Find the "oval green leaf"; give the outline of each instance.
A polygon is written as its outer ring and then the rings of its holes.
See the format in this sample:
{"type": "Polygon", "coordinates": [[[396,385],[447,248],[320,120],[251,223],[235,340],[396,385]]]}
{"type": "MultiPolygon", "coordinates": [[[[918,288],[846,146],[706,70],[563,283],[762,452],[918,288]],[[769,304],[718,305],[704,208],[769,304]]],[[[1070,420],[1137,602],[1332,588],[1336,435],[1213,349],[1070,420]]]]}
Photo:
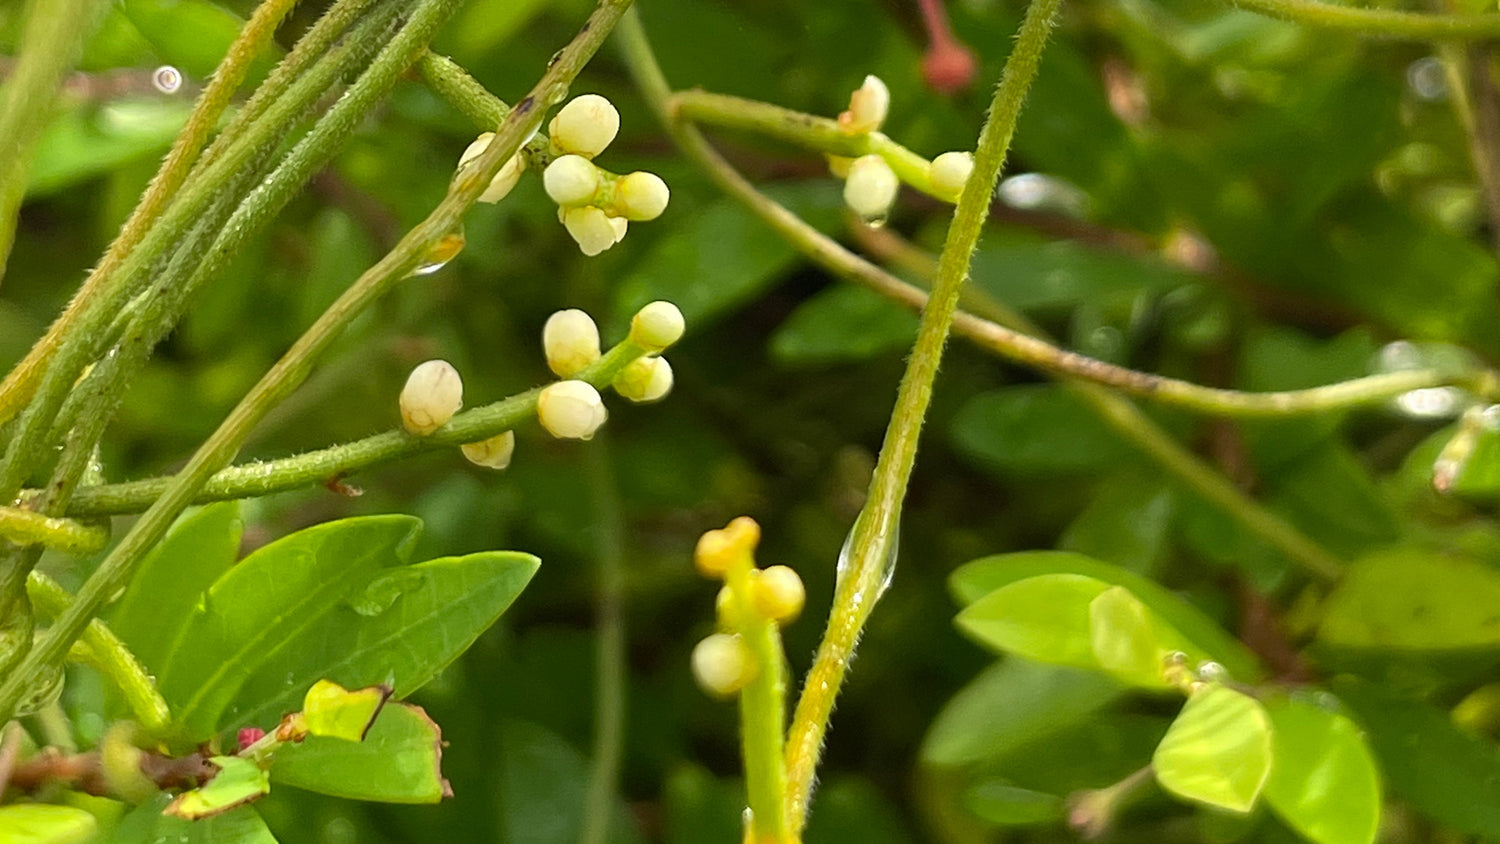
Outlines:
{"type": "Polygon", "coordinates": [[[1084,575],[1056,573],[1019,580],[997,589],[961,612],[956,620],[959,627],[978,641],[992,648],[1043,662],[1087,668],[1099,668],[1090,636],[1090,603],[1110,587],[1106,583],[1084,575]]]}
{"type": "Polygon", "coordinates": [[[1157,748],[1151,761],[1158,781],[1165,790],[1184,799],[1240,813],[1248,813],[1266,784],[1273,763],[1272,725],[1264,707],[1256,700],[1229,687],[1213,685],[1202,688],[1191,696],[1157,748]]]}
{"type": "Polygon", "coordinates": [[[1381,789],[1374,758],[1359,728],[1349,719],[1303,698],[1270,700],[1267,707],[1274,729],[1274,767],[1264,793],[1270,807],[1304,837],[1318,844],[1372,844],[1380,821],[1381,789]]]}
{"type": "Polygon", "coordinates": [[[1371,554],[1354,563],[1329,598],[1318,637],[1327,644],[1400,650],[1435,650],[1500,646],[1500,570],[1471,558],[1450,556],[1418,548],[1394,548],[1371,554]]]}
{"type": "Polygon", "coordinates": [[[1092,651],[1100,667],[1123,682],[1142,687],[1162,687],[1168,685],[1163,673],[1163,659],[1168,652],[1180,649],[1179,638],[1163,637],[1163,625],[1154,621],[1145,605],[1122,586],[1112,586],[1099,595],[1089,603],[1089,629],[1092,651]]]}
{"type": "Polygon", "coordinates": [[[393,702],[382,709],[362,742],[356,743],[337,738],[310,736],[302,743],[283,747],[277,753],[269,773],[273,782],[348,799],[395,803],[435,803],[452,794],[441,772],[442,739],[439,727],[421,707],[393,702]]]}
{"type": "Polygon", "coordinates": [[[0,840],[10,844],[79,844],[93,839],[99,829],[94,816],[85,810],[68,806],[48,804],[20,804],[0,806],[0,840]]]}

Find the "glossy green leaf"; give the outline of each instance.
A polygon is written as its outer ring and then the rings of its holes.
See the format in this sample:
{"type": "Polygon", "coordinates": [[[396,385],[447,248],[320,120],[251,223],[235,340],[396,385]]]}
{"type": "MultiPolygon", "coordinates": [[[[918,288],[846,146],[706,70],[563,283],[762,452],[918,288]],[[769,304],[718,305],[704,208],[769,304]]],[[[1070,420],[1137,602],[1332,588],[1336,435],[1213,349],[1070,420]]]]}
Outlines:
{"type": "Polygon", "coordinates": [[[1091,601],[1111,587],[1106,583],[1084,575],[1059,573],[1026,578],[1003,586],[963,610],[955,620],[960,629],[988,647],[1043,662],[1087,668],[1098,668],[1091,641],[1089,608],[1091,601]]]}
{"type": "Polygon", "coordinates": [[[268,773],[250,759],[234,756],[215,756],[208,760],[220,769],[207,784],[179,795],[165,808],[165,813],[190,820],[196,820],[224,813],[258,798],[271,791],[268,773]]]}
{"type": "Polygon", "coordinates": [[[39,143],[28,174],[27,195],[32,198],[53,194],[84,181],[115,171],[138,159],[148,159],[167,150],[191,111],[191,104],[183,101],[125,100],[97,108],[69,110],[50,123],[39,143]]]}
{"type": "Polygon", "coordinates": [[[88,812],[75,807],[49,804],[18,804],[0,806],[0,840],[10,844],[81,844],[94,838],[98,831],[98,824],[94,816],[88,812]]]}
{"type": "Polygon", "coordinates": [[[312,683],[325,678],[351,689],[380,684],[390,685],[399,699],[409,696],[465,651],[506,610],[530,580],[540,564],[536,557],[515,552],[486,552],[464,556],[444,558],[382,572],[362,588],[335,601],[302,628],[295,646],[283,649],[254,669],[223,712],[225,726],[270,725],[285,712],[297,709],[302,694],[312,683]]]}
{"type": "Polygon", "coordinates": [[[1192,694],[1155,751],[1151,765],[1162,788],[1181,798],[1240,813],[1248,812],[1254,805],[1270,775],[1273,757],[1272,725],[1264,707],[1248,695],[1224,686],[1210,685],[1192,694]]]}
{"type": "Polygon", "coordinates": [[[230,568],[239,554],[242,528],[239,502],[223,502],[204,507],[179,521],[168,535],[145,559],[120,600],[113,608],[110,617],[111,628],[148,668],[160,670],[168,653],[175,649],[193,608],[215,580],[230,568]]]}
{"type": "MultiPolygon", "coordinates": [[[[669,234],[654,245],[615,286],[615,315],[622,324],[639,308],[653,300],[664,299],[676,304],[694,329],[705,327],[713,317],[753,299],[801,259],[794,248],[737,202],[728,198],[716,201],[692,217],[675,221],[669,234]]],[[[832,223],[842,205],[835,185],[821,181],[780,186],[767,192],[810,220],[832,223]]]]}
{"type": "Polygon", "coordinates": [[[1357,725],[1343,715],[1301,697],[1273,699],[1266,704],[1274,730],[1274,755],[1275,763],[1264,793],[1268,805],[1293,828],[1315,844],[1370,844],[1375,838],[1381,815],[1381,787],[1373,755],[1357,725]]]}
{"type": "Polygon", "coordinates": [[[783,363],[820,363],[857,361],[885,353],[908,349],[915,340],[918,319],[915,313],[862,287],[841,284],[820,293],[800,305],[772,336],[770,350],[783,363]]]}
{"type": "Polygon", "coordinates": [[[310,688],[304,698],[302,716],[308,735],[342,739],[348,741],[362,741],[390,695],[389,687],[369,687],[352,691],[326,680],[321,680],[310,688]]]}
{"type": "Polygon", "coordinates": [[[1048,385],[1027,385],[1001,389],[977,395],[966,401],[952,422],[951,436],[957,449],[978,464],[1004,475],[1025,476],[1080,473],[1131,464],[1139,456],[1078,400],[1059,387],[1048,385]],[[1067,431],[1066,446],[1060,446],[1056,436],[1059,431],[1067,431]]]}
{"type": "Polygon", "coordinates": [[[1325,615],[1318,632],[1319,639],[1333,645],[1399,649],[1445,649],[1500,646],[1500,569],[1465,557],[1443,555],[1415,547],[1395,548],[1374,553],[1354,562],[1326,602],[1325,615]]]}
{"type": "Polygon", "coordinates": [[[1178,496],[1169,485],[1159,478],[1136,472],[1116,474],[1105,481],[1084,510],[1068,525],[1059,541],[1059,550],[1071,551],[1122,567],[1138,574],[1150,574],[1166,554],[1170,543],[1169,534],[1179,509],[1178,496]]]}
{"type": "Polygon", "coordinates": [[[979,784],[964,794],[964,805],[981,818],[991,823],[1003,826],[1019,826],[1055,823],[1063,818],[1066,809],[1064,799],[1056,795],[1019,788],[1000,782],[993,781],[979,784]]]}
{"type": "Polygon", "coordinates": [[[1179,639],[1164,638],[1159,628],[1163,626],[1153,622],[1149,610],[1123,586],[1112,586],[1091,601],[1089,607],[1089,626],[1092,651],[1100,666],[1107,672],[1126,683],[1147,687],[1162,687],[1168,684],[1163,674],[1164,658],[1168,652],[1180,650],[1188,645],[1179,639]]]}
{"type": "Polygon", "coordinates": [[[351,799],[396,803],[435,803],[452,794],[441,770],[442,740],[440,729],[419,706],[393,702],[382,709],[362,742],[351,742],[337,738],[310,736],[303,742],[278,749],[270,771],[272,781],[278,785],[289,785],[315,792],[351,799]]]}
{"type": "Polygon", "coordinates": [[[1426,816],[1458,832],[1490,839],[1500,838],[1500,752],[1493,744],[1456,728],[1446,712],[1428,704],[1405,698],[1366,681],[1344,680],[1333,683],[1333,691],[1359,721],[1378,760],[1381,773],[1390,790],[1426,816]]]}
{"type": "Polygon", "coordinates": [[[1220,663],[1237,679],[1254,680],[1263,675],[1255,657],[1241,644],[1191,604],[1152,581],[1126,569],[1100,562],[1080,554],[1058,551],[1037,551],[994,555],[971,561],[953,572],[949,579],[950,590],[960,604],[970,605],[996,590],[1016,581],[1041,575],[1062,573],[1082,575],[1109,585],[1123,586],[1158,618],[1193,646],[1184,648],[1191,659],[1211,659],[1220,663]]]}
{"type": "Polygon", "coordinates": [[[1125,689],[1101,673],[1008,657],[986,669],[950,699],[933,722],[923,742],[921,756],[925,764],[941,766],[967,765],[1007,755],[1034,739],[1072,727],[1118,699],[1125,689]]]}
{"type": "MultiPolygon", "coordinates": [[[[250,675],[288,649],[317,647],[318,641],[306,638],[307,631],[353,596],[362,593],[382,570],[404,563],[421,525],[417,519],[404,516],[369,516],[331,522],[291,534],[256,551],[218,578],[188,619],[183,636],[160,674],[160,687],[187,739],[201,740],[224,727],[223,712],[250,675]]],[[[294,700],[299,698],[316,678],[296,687],[294,700]]]]}

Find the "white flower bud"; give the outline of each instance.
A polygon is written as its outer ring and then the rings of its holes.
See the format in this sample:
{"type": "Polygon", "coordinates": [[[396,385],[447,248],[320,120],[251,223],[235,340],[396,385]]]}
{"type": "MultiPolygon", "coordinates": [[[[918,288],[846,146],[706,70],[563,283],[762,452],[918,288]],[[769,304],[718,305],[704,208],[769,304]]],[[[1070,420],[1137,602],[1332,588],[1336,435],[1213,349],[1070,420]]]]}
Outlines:
{"type": "Polygon", "coordinates": [[[514,431],[507,431],[485,440],[462,445],[461,450],[466,459],[478,466],[499,470],[506,469],[512,460],[515,444],[514,431]]]}
{"type": "Polygon", "coordinates": [[[841,129],[848,134],[862,134],[877,130],[882,126],[888,112],[890,97],[888,88],[879,77],[867,74],[861,86],[851,94],[848,110],[840,114],[837,121],[841,129]]]}
{"type": "Polygon", "coordinates": [[[865,221],[881,220],[886,217],[896,198],[901,183],[890,166],[880,155],[870,154],[858,158],[851,163],[843,194],[846,204],[865,221]]]}
{"type": "Polygon", "coordinates": [[[624,235],[618,224],[601,209],[595,206],[565,208],[562,214],[562,221],[567,230],[585,255],[591,257],[599,254],[613,246],[624,235]]]}
{"type": "Polygon", "coordinates": [[[938,195],[951,201],[957,200],[974,169],[974,158],[971,152],[955,152],[942,153],[933,159],[929,167],[929,178],[933,189],[938,195]]]}
{"type": "MultiPolygon", "coordinates": [[[[480,202],[493,203],[499,202],[515,187],[526,167],[526,159],[518,152],[504,164],[479,198],[480,202]]],[[[487,132],[480,135],[462,154],[459,165],[460,171],[484,152],[493,138],[495,133],[487,132]]]]}
{"type": "Polygon", "coordinates": [[[543,176],[544,187],[549,197],[559,205],[564,207],[586,205],[591,202],[600,185],[599,170],[590,160],[578,155],[564,155],[554,160],[545,170],[543,176]]]}
{"type": "Polygon", "coordinates": [[[445,360],[429,360],[419,365],[412,371],[399,397],[400,412],[405,429],[415,435],[424,436],[432,433],[447,423],[462,406],[462,380],[456,369],[445,360]]]}
{"type": "Polygon", "coordinates": [[[620,395],[635,403],[650,403],[664,398],[673,387],[673,371],[664,357],[642,356],[629,364],[617,375],[612,384],[615,391],[620,395]]]}
{"type": "Polygon", "coordinates": [[[538,400],[538,417],[545,429],[556,438],[589,440],[607,418],[607,412],[598,391],[590,384],[577,380],[567,380],[550,384],[541,391],[538,400]]]}
{"type": "Polygon", "coordinates": [[[614,204],[617,211],[625,218],[632,221],[645,221],[652,220],[660,216],[668,205],[670,193],[666,183],[657,175],[647,172],[633,172],[622,177],[616,182],[614,204]]]}
{"type": "Polygon", "coordinates": [[[596,94],[586,94],[575,98],[562,107],[549,125],[550,142],[560,151],[592,158],[604,150],[617,135],[620,122],[619,114],[607,98],[596,94]]]}
{"type": "Polygon", "coordinates": [[[680,310],[670,302],[659,300],[648,304],[639,310],[632,319],[629,337],[630,341],[649,352],[659,352],[676,343],[682,336],[685,330],[685,320],[680,310]]]}
{"type": "Polygon", "coordinates": [[[588,314],[579,309],[569,309],[556,312],[545,323],[543,331],[543,346],[549,368],[559,377],[570,378],[601,358],[600,338],[597,326],[588,314]]]}
{"type": "Polygon", "coordinates": [[[720,698],[727,698],[737,692],[750,682],[755,676],[755,666],[745,645],[738,634],[715,633],[705,638],[696,645],[691,656],[692,671],[699,686],[709,695],[720,698]]]}

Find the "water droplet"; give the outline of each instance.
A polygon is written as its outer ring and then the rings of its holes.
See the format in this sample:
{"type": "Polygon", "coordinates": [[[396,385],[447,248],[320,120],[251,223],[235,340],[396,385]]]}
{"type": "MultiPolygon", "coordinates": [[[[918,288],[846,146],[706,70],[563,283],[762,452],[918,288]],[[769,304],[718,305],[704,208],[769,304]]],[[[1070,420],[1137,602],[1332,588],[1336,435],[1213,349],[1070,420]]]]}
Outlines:
{"type": "Polygon", "coordinates": [[[411,276],[423,276],[432,274],[441,269],[463,250],[466,243],[465,235],[461,226],[456,226],[453,230],[443,236],[430,248],[416,268],[412,272],[411,276]]]}
{"type": "Polygon", "coordinates": [[[1463,408],[1467,394],[1459,388],[1450,386],[1416,389],[1402,394],[1395,399],[1395,404],[1399,411],[1412,418],[1433,419],[1447,418],[1457,415],[1463,408]]]}
{"type": "Polygon", "coordinates": [[[888,223],[889,215],[879,215],[867,218],[862,218],[862,221],[871,228],[878,229],[883,227],[888,223]]]}
{"type": "Polygon", "coordinates": [[[1429,102],[1445,99],[1448,92],[1446,73],[1442,63],[1437,57],[1429,56],[1417,60],[1408,65],[1406,71],[1407,85],[1418,99],[1429,102]]]}
{"type": "Polygon", "coordinates": [[[348,601],[349,605],[357,614],[368,617],[379,615],[387,610],[407,591],[420,585],[424,579],[422,573],[411,569],[399,569],[376,578],[359,594],[351,597],[348,601]]]}
{"type": "MultiPolygon", "coordinates": [[[[876,529],[872,542],[879,559],[867,570],[862,582],[855,585],[853,600],[857,606],[868,601],[870,605],[879,600],[889,586],[893,578],[899,550],[899,520],[895,514],[889,514],[876,529]]],[[[863,513],[847,536],[839,553],[836,570],[836,589],[840,589],[846,576],[852,570],[854,563],[852,559],[854,538],[860,529],[860,519],[864,518],[863,513]]]]}
{"type": "Polygon", "coordinates": [[[1212,683],[1219,683],[1229,679],[1229,673],[1221,664],[1210,660],[1205,660],[1198,665],[1196,673],[1202,681],[1212,683]]]}
{"type": "Polygon", "coordinates": [[[163,65],[153,72],[151,78],[152,85],[160,92],[166,94],[176,93],[181,88],[183,81],[183,76],[177,68],[169,65],[163,65]]]}

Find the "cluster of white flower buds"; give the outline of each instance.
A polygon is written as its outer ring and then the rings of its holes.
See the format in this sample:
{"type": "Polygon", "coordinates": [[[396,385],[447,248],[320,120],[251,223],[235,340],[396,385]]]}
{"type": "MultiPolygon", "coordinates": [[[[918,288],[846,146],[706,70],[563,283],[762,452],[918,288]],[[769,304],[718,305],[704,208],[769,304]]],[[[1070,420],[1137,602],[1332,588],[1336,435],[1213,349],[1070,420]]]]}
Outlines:
{"type": "Polygon", "coordinates": [[[760,669],[745,643],[744,634],[749,625],[770,623],[780,627],[792,622],[800,613],[805,603],[805,588],[798,574],[787,566],[755,567],[754,553],[760,537],[759,525],[748,517],[738,517],[723,529],[707,531],[700,539],[695,552],[695,567],[706,577],[726,581],[716,598],[716,614],[719,631],[700,641],[692,653],[691,664],[695,679],[703,690],[712,696],[726,698],[742,689],[757,676],[760,669]]]}
{"type": "Polygon", "coordinates": [[[586,94],[568,101],[549,124],[551,150],[556,156],[543,173],[544,187],[548,195],[559,207],[559,219],[585,255],[594,256],[610,248],[625,236],[630,221],[651,221],[663,213],[669,201],[669,191],[663,179],[647,171],[617,176],[596,166],[592,160],[614,140],[619,128],[619,114],[607,98],[594,94],[586,94]]]}
{"type": "MultiPolygon", "coordinates": [[[[831,157],[830,162],[835,175],[845,179],[843,194],[846,205],[868,223],[879,224],[885,220],[896,200],[902,180],[888,160],[880,154],[872,153],[852,159],[831,157]]],[[[890,95],[887,86],[877,76],[869,75],[851,95],[848,108],[838,116],[837,123],[845,134],[859,135],[877,132],[883,125],[889,111],[890,95]]],[[[928,164],[926,189],[936,197],[955,203],[974,168],[973,155],[967,152],[948,152],[938,156],[928,164]]]]}
{"type": "MultiPolygon", "coordinates": [[[[414,436],[424,437],[432,434],[447,424],[462,406],[463,385],[461,377],[455,367],[445,360],[429,360],[414,368],[398,398],[403,427],[414,436]]],[[[462,445],[462,453],[471,463],[488,468],[503,469],[509,465],[514,449],[514,432],[506,431],[485,440],[462,445]]]]}

